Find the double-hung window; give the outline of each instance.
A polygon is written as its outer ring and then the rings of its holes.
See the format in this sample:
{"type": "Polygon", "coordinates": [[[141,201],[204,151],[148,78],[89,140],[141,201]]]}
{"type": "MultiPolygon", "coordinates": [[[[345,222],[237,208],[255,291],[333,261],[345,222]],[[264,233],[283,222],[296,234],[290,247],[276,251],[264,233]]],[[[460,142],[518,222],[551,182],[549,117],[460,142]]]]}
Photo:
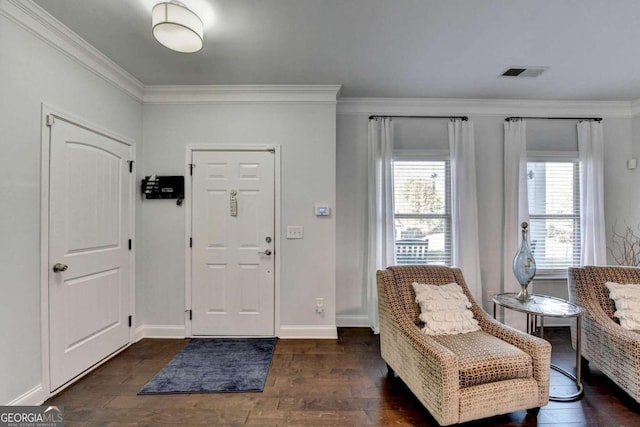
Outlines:
{"type": "Polygon", "coordinates": [[[394,206],[394,224],[396,259],[396,265],[429,264],[452,265],[451,177],[450,160],[442,156],[422,156],[400,157],[395,156],[393,164],[394,206]]]}
{"type": "Polygon", "coordinates": [[[581,251],[579,162],[573,155],[555,155],[551,156],[537,155],[529,153],[527,165],[527,185],[530,226],[529,240],[536,264],[539,277],[566,277],[566,267],[579,265],[581,251]]]}

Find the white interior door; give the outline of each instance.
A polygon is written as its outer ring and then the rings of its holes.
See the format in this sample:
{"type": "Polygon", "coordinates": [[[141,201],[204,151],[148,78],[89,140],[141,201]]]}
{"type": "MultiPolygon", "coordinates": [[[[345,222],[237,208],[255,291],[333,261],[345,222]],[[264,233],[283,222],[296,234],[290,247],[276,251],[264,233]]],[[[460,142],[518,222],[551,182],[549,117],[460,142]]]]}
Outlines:
{"type": "Polygon", "coordinates": [[[266,151],[195,151],[193,155],[192,202],[192,335],[273,336],[274,332],[274,166],[274,153],[266,151]]]}
{"type": "Polygon", "coordinates": [[[130,146],[62,120],[56,120],[51,127],[50,150],[49,255],[49,327],[50,385],[52,391],[58,388],[129,342],[129,243],[130,174],[127,161],[130,157],[130,146]]]}

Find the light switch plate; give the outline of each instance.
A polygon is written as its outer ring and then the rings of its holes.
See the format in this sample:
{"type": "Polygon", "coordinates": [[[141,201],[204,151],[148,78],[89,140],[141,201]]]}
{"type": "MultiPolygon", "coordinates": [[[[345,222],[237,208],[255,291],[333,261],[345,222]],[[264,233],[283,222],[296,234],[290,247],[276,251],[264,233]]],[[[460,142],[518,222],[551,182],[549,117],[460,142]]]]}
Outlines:
{"type": "Polygon", "coordinates": [[[303,226],[287,226],[287,239],[303,239],[304,235],[304,230],[303,226]]]}

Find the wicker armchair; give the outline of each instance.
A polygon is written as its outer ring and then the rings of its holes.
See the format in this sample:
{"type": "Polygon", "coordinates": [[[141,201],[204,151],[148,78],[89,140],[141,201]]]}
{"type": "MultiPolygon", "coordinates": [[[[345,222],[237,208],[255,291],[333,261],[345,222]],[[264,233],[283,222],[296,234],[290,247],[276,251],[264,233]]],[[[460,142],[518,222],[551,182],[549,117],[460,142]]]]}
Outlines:
{"type": "Polygon", "coordinates": [[[539,408],[548,402],[551,346],[548,342],[504,325],[493,319],[474,302],[459,269],[435,266],[400,266],[377,272],[379,301],[381,353],[391,372],[397,374],[441,425],[448,425],[526,409],[530,413],[537,414],[539,408]],[[415,282],[441,285],[454,282],[460,285],[471,302],[474,316],[482,330],[463,334],[430,336],[421,332],[420,312],[411,284],[415,282]]]}
{"type": "MultiPolygon", "coordinates": [[[[604,283],[609,281],[623,284],[640,283],[640,268],[629,267],[595,266],[587,266],[579,268],[569,268],[568,274],[569,296],[571,301],[583,307],[581,351],[582,357],[588,362],[592,362],[606,375],[621,388],[640,403],[640,333],[623,328],[614,320],[615,304],[609,297],[609,292],[604,283]]],[[[576,337],[576,323],[572,322],[571,330],[572,342],[575,349],[576,337]]]]}

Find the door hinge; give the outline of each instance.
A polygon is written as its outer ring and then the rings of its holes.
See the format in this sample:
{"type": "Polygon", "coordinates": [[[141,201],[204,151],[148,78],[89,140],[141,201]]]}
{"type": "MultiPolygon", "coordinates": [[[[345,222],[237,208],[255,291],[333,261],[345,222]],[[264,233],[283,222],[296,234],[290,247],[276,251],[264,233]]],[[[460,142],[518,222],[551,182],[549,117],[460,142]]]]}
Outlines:
{"type": "Polygon", "coordinates": [[[46,117],[46,126],[51,127],[52,127],[55,121],[55,119],[53,115],[52,114],[48,114],[46,117]]]}
{"type": "Polygon", "coordinates": [[[191,236],[189,239],[189,247],[192,248],[193,243],[193,239],[191,236]]]}
{"type": "Polygon", "coordinates": [[[193,313],[192,309],[190,309],[185,311],[188,311],[189,315],[189,320],[192,320],[193,314],[193,313]]]}
{"type": "Polygon", "coordinates": [[[132,249],[132,239],[129,239],[128,242],[128,248],[130,252],[132,249]]]}
{"type": "Polygon", "coordinates": [[[128,318],[128,326],[131,327],[132,327],[132,315],[129,315],[128,318]]]}
{"type": "Polygon", "coordinates": [[[195,168],[195,164],[191,163],[189,164],[190,174],[191,175],[193,175],[193,169],[195,168]]]}
{"type": "Polygon", "coordinates": [[[129,166],[129,172],[132,173],[133,171],[133,166],[135,162],[136,161],[130,160],[128,160],[129,166]]]}

